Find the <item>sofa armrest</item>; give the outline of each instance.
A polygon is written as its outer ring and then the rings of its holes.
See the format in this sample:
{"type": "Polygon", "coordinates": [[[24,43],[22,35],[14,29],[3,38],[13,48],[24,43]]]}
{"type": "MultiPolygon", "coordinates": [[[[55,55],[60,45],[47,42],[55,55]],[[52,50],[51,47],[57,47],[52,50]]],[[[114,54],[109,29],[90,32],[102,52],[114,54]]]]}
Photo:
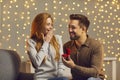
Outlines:
{"type": "Polygon", "coordinates": [[[34,80],[33,77],[34,74],[32,73],[26,73],[20,72],[18,78],[18,80],[34,80]]]}

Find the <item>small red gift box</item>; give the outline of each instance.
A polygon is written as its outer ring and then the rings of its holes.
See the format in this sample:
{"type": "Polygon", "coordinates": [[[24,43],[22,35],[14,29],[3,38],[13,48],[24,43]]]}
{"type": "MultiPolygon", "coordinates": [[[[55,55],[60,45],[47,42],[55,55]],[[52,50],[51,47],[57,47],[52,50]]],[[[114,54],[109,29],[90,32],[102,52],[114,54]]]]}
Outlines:
{"type": "Polygon", "coordinates": [[[69,56],[71,51],[70,50],[68,47],[66,50],[66,54],[65,52],[62,56],[66,59],[68,59],[68,55],[69,56]]]}

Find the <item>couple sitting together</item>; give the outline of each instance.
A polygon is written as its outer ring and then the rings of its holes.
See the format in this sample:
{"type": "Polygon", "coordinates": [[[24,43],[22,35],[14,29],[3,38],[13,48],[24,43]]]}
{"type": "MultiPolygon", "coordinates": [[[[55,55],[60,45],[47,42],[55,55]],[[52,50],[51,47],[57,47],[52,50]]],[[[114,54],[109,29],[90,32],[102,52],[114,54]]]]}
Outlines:
{"type": "Polygon", "coordinates": [[[71,14],[70,16],[70,20],[68,24],[68,30],[70,37],[70,41],[66,42],[63,46],[61,37],[58,35],[54,35],[53,30],[53,19],[50,14],[46,13],[39,13],[34,19],[32,23],[31,29],[31,33],[30,37],[27,41],[27,52],[34,68],[35,68],[34,80],[68,80],[70,79],[63,75],[66,73],[67,74],[65,71],[65,67],[66,65],[69,69],[70,68],[72,76],[72,80],[103,80],[104,76],[102,69],[103,59],[103,47],[100,42],[90,37],[87,33],[88,28],[90,23],[87,17],[81,14],[71,14]]]}

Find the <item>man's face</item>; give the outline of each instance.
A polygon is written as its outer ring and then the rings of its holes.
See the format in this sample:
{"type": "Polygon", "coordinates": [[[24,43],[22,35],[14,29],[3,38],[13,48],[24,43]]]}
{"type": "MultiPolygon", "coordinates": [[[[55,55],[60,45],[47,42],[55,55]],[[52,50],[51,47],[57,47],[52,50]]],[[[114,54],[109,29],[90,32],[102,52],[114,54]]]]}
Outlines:
{"type": "Polygon", "coordinates": [[[82,28],[80,28],[79,21],[77,20],[70,20],[69,25],[68,24],[69,28],[68,29],[70,37],[71,40],[75,40],[79,39],[82,34],[82,28]]]}

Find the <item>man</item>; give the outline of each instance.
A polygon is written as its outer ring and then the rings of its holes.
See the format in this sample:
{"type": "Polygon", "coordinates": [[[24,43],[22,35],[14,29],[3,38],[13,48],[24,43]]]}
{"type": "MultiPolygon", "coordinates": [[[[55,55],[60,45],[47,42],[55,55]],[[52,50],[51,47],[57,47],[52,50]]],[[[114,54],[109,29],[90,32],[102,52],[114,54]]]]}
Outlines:
{"type": "Polygon", "coordinates": [[[99,41],[98,41],[94,39],[93,39],[87,35],[87,31],[90,23],[86,16],[79,14],[72,14],[70,15],[69,30],[68,28],[71,41],[67,41],[69,42],[65,43],[63,49],[64,47],[64,53],[68,53],[67,52],[69,48],[70,57],[68,54],[68,58],[63,57],[63,62],[67,67],[71,68],[72,80],[103,80],[104,77],[102,69],[103,59],[103,48],[99,41]]]}

